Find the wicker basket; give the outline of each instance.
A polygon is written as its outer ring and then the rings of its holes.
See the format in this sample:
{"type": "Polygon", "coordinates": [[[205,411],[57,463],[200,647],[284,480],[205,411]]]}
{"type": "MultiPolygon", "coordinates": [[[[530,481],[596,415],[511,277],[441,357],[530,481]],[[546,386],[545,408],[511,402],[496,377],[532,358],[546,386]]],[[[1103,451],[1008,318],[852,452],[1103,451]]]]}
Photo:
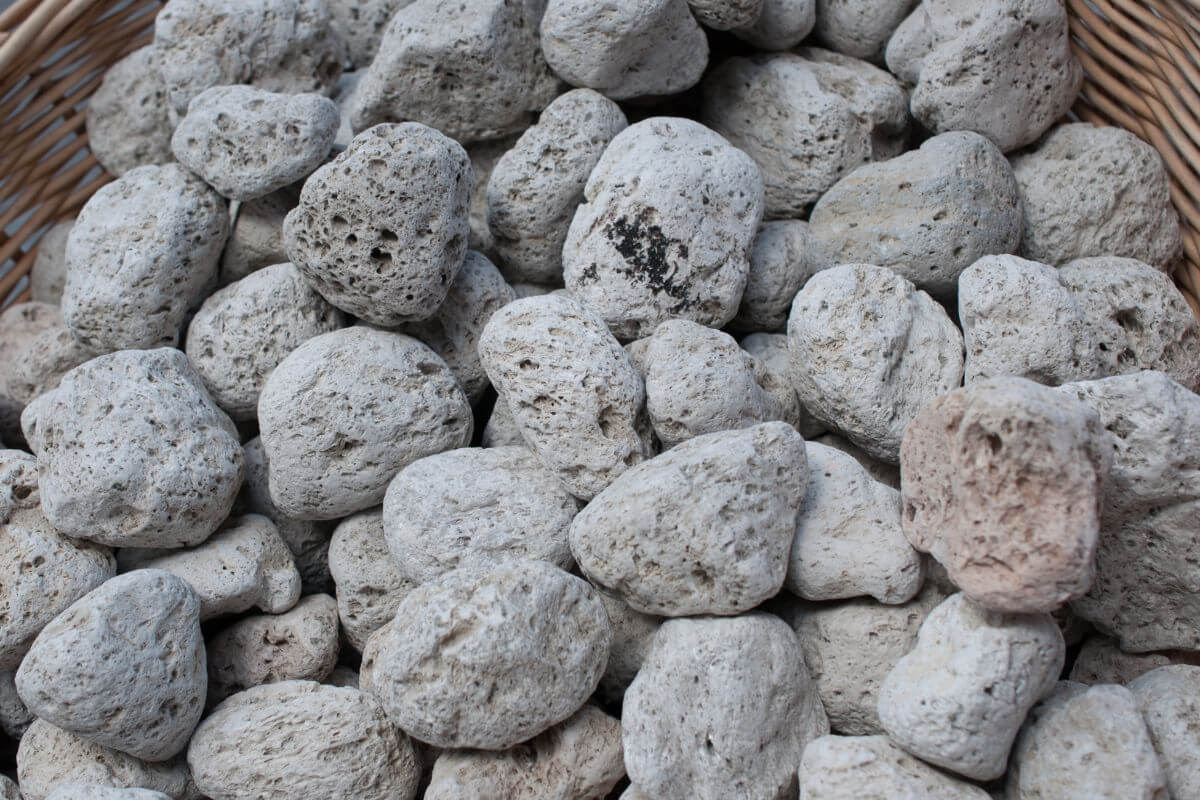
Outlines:
{"type": "MultiPolygon", "coordinates": [[[[165,0],[17,0],[0,15],[0,307],[28,298],[27,279],[38,239],[50,224],[73,216],[93,192],[110,179],[87,149],[83,108],[108,66],[152,39],[153,18],[165,0]]],[[[1075,49],[1087,76],[1075,114],[1089,122],[1121,125],[1159,149],[1172,175],[1172,197],[1184,223],[1185,260],[1175,275],[1185,297],[1200,317],[1200,97],[1200,0],[1067,0],[1075,49]]]]}

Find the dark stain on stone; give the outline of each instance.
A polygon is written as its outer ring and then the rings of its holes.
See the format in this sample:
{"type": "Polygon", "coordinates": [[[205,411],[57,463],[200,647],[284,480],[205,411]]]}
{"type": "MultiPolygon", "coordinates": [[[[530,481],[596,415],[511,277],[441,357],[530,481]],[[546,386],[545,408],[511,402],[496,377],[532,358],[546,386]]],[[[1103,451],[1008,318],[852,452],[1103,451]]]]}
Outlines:
{"type": "Polygon", "coordinates": [[[647,224],[643,218],[620,217],[605,226],[604,233],[629,266],[628,268],[617,268],[617,272],[645,284],[655,294],[662,293],[681,302],[672,310],[677,313],[693,305],[687,298],[688,286],[676,283],[674,271],[668,260],[669,248],[674,245],[680,257],[686,259],[688,254],[686,245],[668,238],[657,224],[647,224]]]}

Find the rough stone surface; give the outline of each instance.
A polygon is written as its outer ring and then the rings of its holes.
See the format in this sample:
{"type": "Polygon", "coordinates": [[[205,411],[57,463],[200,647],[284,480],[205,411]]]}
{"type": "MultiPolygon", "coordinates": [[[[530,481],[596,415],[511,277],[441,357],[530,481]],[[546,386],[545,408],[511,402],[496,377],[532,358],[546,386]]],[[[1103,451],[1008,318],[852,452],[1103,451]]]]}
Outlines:
{"type": "Polygon", "coordinates": [[[159,791],[137,788],[116,788],[97,785],[71,784],[65,784],[58,787],[48,796],[46,800],[171,800],[170,796],[159,791]]]}
{"type": "Polygon", "coordinates": [[[792,424],[806,439],[818,436],[826,431],[824,424],[810,416],[799,402],[791,375],[792,366],[789,353],[787,336],[783,333],[754,333],[740,339],[739,346],[757,359],[766,374],[763,388],[773,395],[778,403],[785,411],[784,420],[792,424]]]}
{"type": "Polygon", "coordinates": [[[688,0],[688,4],[693,14],[699,22],[709,29],[722,31],[747,27],[756,23],[762,11],[763,0],[688,0]]]}
{"type": "Polygon", "coordinates": [[[806,38],[813,29],[816,19],[816,2],[812,0],[762,0],[761,9],[757,20],[747,26],[736,28],[732,31],[734,35],[760,49],[767,50],[787,50],[793,48],[806,38]]]}
{"type": "Polygon", "coordinates": [[[576,208],[583,199],[584,186],[607,145],[629,123],[618,105],[591,89],[577,89],[562,95],[549,105],[538,119],[496,163],[486,184],[487,223],[502,270],[509,280],[548,284],[562,280],[562,249],[576,208]]]}
{"type": "Polygon", "coordinates": [[[234,425],[209,396],[181,350],[164,349],[123,351],[96,358],[68,372],[59,386],[25,411],[36,441],[42,506],[48,520],[63,534],[113,546],[178,547],[195,544],[207,538],[229,514],[242,478],[243,456],[234,425]]]}
{"type": "Polygon", "coordinates": [[[406,465],[424,456],[468,444],[474,423],[466,397],[445,363],[429,347],[407,336],[358,326],[314,337],[297,347],[269,376],[259,401],[259,420],[263,446],[271,467],[269,474],[270,495],[278,508],[289,516],[312,519],[335,519],[381,503],[389,481],[406,465]]]}
{"type": "Polygon", "coordinates": [[[205,648],[200,629],[199,602],[184,581],[158,570],[139,570],[113,578],[69,606],[42,630],[16,673],[16,686],[23,703],[38,717],[93,742],[148,761],[165,761],[183,750],[203,711],[207,687],[205,648]]]}
{"type": "Polygon", "coordinates": [[[290,93],[331,91],[341,72],[344,46],[331,23],[330,11],[323,0],[170,0],[155,19],[155,49],[159,51],[168,100],[174,111],[183,116],[191,100],[209,87],[246,84],[270,91],[290,93]]]}
{"type": "Polygon", "coordinates": [[[895,800],[900,797],[927,800],[989,800],[991,796],[981,788],[941,772],[914,758],[883,736],[825,736],[814,741],[805,751],[799,770],[800,800],[895,800]]]}
{"type": "Polygon", "coordinates": [[[605,320],[618,338],[626,341],[650,335],[660,322],[677,317],[716,327],[724,326],[735,315],[748,278],[750,250],[763,210],[762,175],[751,158],[704,125],[682,118],[654,117],[628,127],[614,138],[588,179],[584,203],[576,210],[563,251],[564,280],[570,294],[605,320]]]}
{"type": "Polygon", "coordinates": [[[988,611],[974,605],[964,594],[955,594],[934,608],[920,628],[915,648],[898,662],[881,686],[878,707],[881,724],[893,742],[922,760],[977,780],[990,780],[1003,775],[1010,747],[1029,708],[1052,691],[1065,659],[1065,646],[1057,625],[1049,614],[1017,615],[988,611]]]}
{"type": "Polygon", "coordinates": [[[323,163],[332,146],[341,119],[336,104],[327,97],[311,93],[283,94],[241,85],[215,87],[205,90],[190,101],[187,114],[174,131],[170,145],[176,158],[227,198],[245,201],[261,197],[305,178],[323,163]]]}
{"type": "Polygon", "coordinates": [[[339,616],[342,630],[353,647],[362,652],[370,636],[394,617],[396,608],[402,600],[417,584],[405,578],[389,552],[385,538],[381,510],[375,509],[350,516],[341,522],[334,532],[329,549],[329,569],[335,582],[339,616]]]}
{"type": "Polygon", "coordinates": [[[670,616],[698,614],[735,614],[746,611],[776,594],[782,585],[808,475],[803,438],[785,423],[773,422],[742,430],[721,432],[694,438],[625,473],[578,514],[570,529],[571,550],[584,574],[640,612],[670,616]]]}
{"type": "Polygon", "coordinates": [[[541,47],[546,60],[557,75],[573,86],[591,88],[617,100],[678,93],[695,86],[708,63],[709,49],[706,35],[691,13],[685,0],[604,0],[599,5],[593,0],[549,0],[541,24],[541,47]]]}
{"type": "Polygon", "coordinates": [[[823,46],[846,55],[878,63],[882,61],[885,48],[892,34],[916,4],[916,0],[815,0],[816,18],[813,32],[816,38],[823,46]]]}
{"type": "Polygon", "coordinates": [[[414,0],[325,0],[333,19],[332,23],[339,36],[345,43],[347,51],[347,63],[354,69],[365,69],[370,65],[378,51],[385,29],[398,11],[414,0]]]}
{"type": "Polygon", "coordinates": [[[233,219],[231,231],[221,258],[219,283],[226,286],[262,268],[288,261],[283,240],[283,226],[286,215],[298,202],[299,188],[287,187],[257,199],[239,204],[233,219]]]}
{"type": "Polygon", "coordinates": [[[963,370],[962,335],[940,305],[906,279],[885,268],[861,263],[825,269],[812,277],[794,300],[787,330],[794,385],[803,407],[813,416],[875,458],[892,463],[898,461],[903,430],[929,401],[961,385],[963,370]]]}
{"type": "Polygon", "coordinates": [[[1119,127],[1095,127],[1087,123],[1061,124],[1032,149],[1013,158],[1012,165],[1022,199],[1024,229],[1021,250],[1026,257],[1054,265],[1085,257],[1114,256],[1138,259],[1166,272],[1172,270],[1181,253],[1179,216],[1171,204],[1168,175],[1159,152],[1133,134],[1119,127]]]}
{"type": "Polygon", "coordinates": [[[211,295],[194,316],[188,328],[185,351],[215,401],[236,421],[253,420],[257,415],[258,399],[268,376],[286,356],[307,339],[341,328],[345,323],[344,315],[331,305],[308,284],[293,264],[283,263],[261,269],[211,295]]]}
{"type": "Polygon", "coordinates": [[[482,434],[481,443],[482,447],[526,446],[524,439],[516,422],[506,403],[497,397],[482,434]]]}
{"type": "Polygon", "coordinates": [[[654,635],[664,620],[660,617],[641,613],[633,609],[623,601],[600,590],[598,595],[606,610],[612,634],[609,657],[604,674],[600,679],[599,691],[608,702],[619,706],[626,690],[637,674],[649,651],[654,635]]]}
{"type": "Polygon", "coordinates": [[[1134,696],[1124,687],[1109,685],[1089,687],[1061,681],[1050,696],[1033,708],[1016,742],[1007,781],[1007,797],[1013,800],[1047,800],[1065,798],[1086,798],[1098,800],[1168,800],[1165,778],[1134,696]]]}
{"type": "Polygon", "coordinates": [[[1200,732],[1195,723],[1200,710],[1200,667],[1180,665],[1160,667],[1133,680],[1128,686],[1146,723],[1153,746],[1163,770],[1170,797],[1183,798],[1200,795],[1200,732]]]}
{"type": "Polygon", "coordinates": [[[356,136],[346,150],[310,176],[301,192],[299,206],[288,213],[284,225],[285,248],[290,259],[321,294],[334,305],[369,322],[388,327],[431,317],[444,299],[465,258],[468,240],[468,206],[472,181],[469,159],[461,146],[439,132],[417,123],[379,125],[356,136]]]}
{"type": "Polygon", "coordinates": [[[89,149],[106,171],[117,177],[137,166],[168,163],[173,160],[171,149],[172,124],[168,112],[166,86],[161,76],[158,53],[151,44],[134,51],[111,66],[100,84],[88,99],[85,119],[89,149]]]}
{"type": "Polygon", "coordinates": [[[328,686],[307,681],[286,681],[255,687],[226,699],[200,724],[188,748],[188,760],[198,789],[213,800],[235,800],[249,796],[268,800],[289,800],[303,796],[373,800],[414,800],[420,771],[410,739],[388,721],[377,701],[358,690],[328,686]]]}
{"type": "Polygon", "coordinates": [[[640,462],[650,449],[638,433],[638,418],[644,411],[644,385],[628,356],[605,327],[603,322],[579,303],[567,297],[549,295],[517,300],[492,315],[479,340],[479,356],[498,395],[497,404],[508,407],[525,442],[571,493],[585,500],[593,497],[628,468],[640,462]]]}
{"type": "Polygon", "coordinates": [[[228,233],[229,219],[225,201],[199,178],[176,164],[137,167],[95,192],[83,207],[67,240],[67,276],[62,301],[63,319],[79,341],[97,352],[176,345],[187,311],[196,308],[217,282],[219,257],[228,233]]]}
{"type": "Polygon", "coordinates": [[[1071,681],[1089,685],[1100,684],[1128,684],[1136,678],[1159,667],[1175,664],[1188,664],[1200,667],[1200,652],[1175,650],[1141,653],[1127,653],[1121,650],[1116,641],[1103,635],[1095,634],[1085,640],[1077,655],[1069,677],[1071,681]]]}
{"type": "Polygon", "coordinates": [[[66,276],[66,248],[68,237],[74,225],[74,220],[58,223],[50,227],[38,242],[36,253],[30,274],[31,299],[35,302],[41,302],[57,305],[61,303],[66,276]]]}
{"type": "Polygon", "coordinates": [[[0,730],[14,742],[19,742],[27,731],[35,719],[34,715],[30,712],[18,695],[15,685],[15,670],[7,670],[0,672],[0,730]]]}
{"type": "Polygon", "coordinates": [[[625,762],[631,779],[646,796],[664,800],[722,800],[726,798],[771,798],[796,795],[796,774],[805,745],[830,731],[814,686],[804,667],[799,645],[788,625],[772,615],[752,614],[728,619],[705,617],[667,620],[659,630],[643,668],[626,693],[622,721],[625,762]]]}
{"type": "Polygon", "coordinates": [[[542,0],[464,0],[449,5],[438,0],[416,0],[398,12],[383,33],[379,48],[357,91],[351,113],[353,127],[357,132],[381,122],[412,120],[432,126],[459,141],[468,142],[494,139],[522,131],[556,95],[558,84],[538,48],[538,27],[546,2],[542,0]]]}
{"type": "Polygon", "coordinates": [[[815,271],[808,257],[808,223],[801,220],[778,220],[765,223],[758,229],[750,256],[747,282],[737,314],[730,323],[730,327],[738,331],[761,332],[782,332],[785,328],[792,299],[815,271]]]}
{"type": "Polygon", "coordinates": [[[0,394],[4,394],[15,408],[21,409],[40,395],[57,387],[63,375],[92,357],[93,353],[76,340],[64,323],[62,315],[57,306],[38,302],[26,302],[12,304],[0,314],[0,394]]]}
{"type": "Polygon", "coordinates": [[[1020,378],[998,378],[978,381],[934,400],[908,425],[901,452],[904,533],[916,549],[931,553],[946,569],[951,580],[976,602],[992,610],[1014,613],[1048,612],[1084,594],[1091,586],[1105,483],[1112,457],[1099,417],[1085,401],[1073,401],[1063,393],[1020,378]]]}
{"type": "Polygon", "coordinates": [[[832,186],[817,203],[810,218],[809,258],[814,270],[845,263],[870,263],[889,268],[938,297],[953,295],[961,272],[985,255],[1015,252],[1022,236],[1021,203],[1012,170],[1002,153],[984,137],[966,131],[931,137],[918,149],[882,162],[861,166],[832,186]]]}
{"type": "Polygon", "coordinates": [[[496,164],[502,156],[514,147],[519,137],[515,135],[499,139],[468,144],[466,147],[471,163],[474,180],[469,209],[470,247],[488,255],[489,258],[497,258],[494,238],[488,226],[487,189],[491,176],[496,164]]]}
{"type": "Polygon", "coordinates": [[[470,747],[493,750],[509,748],[540,733],[574,713],[595,689],[607,661],[611,634],[604,608],[596,593],[586,582],[541,561],[510,561],[487,569],[462,568],[416,588],[401,601],[391,626],[381,629],[372,669],[387,679],[371,681],[391,720],[420,740],[441,747],[470,747]]]}
{"type": "Polygon", "coordinates": [[[1030,144],[1068,111],[1081,87],[1082,71],[1070,50],[1066,10],[1060,0],[924,0],[897,29],[887,45],[886,60],[890,71],[912,85],[911,114],[933,133],[957,130],[971,130],[987,136],[1006,152],[1030,144]]]}

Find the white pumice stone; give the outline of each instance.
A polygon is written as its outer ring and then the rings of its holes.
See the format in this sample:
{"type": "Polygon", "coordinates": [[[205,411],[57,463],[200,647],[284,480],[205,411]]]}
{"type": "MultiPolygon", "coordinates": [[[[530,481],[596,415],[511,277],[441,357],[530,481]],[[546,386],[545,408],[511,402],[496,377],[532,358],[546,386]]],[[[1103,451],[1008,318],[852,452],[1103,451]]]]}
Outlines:
{"type": "Polygon", "coordinates": [[[1110,685],[1088,687],[1066,681],[1059,683],[1052,694],[1033,708],[1015,744],[1007,780],[1006,797],[1012,800],[1040,800],[1078,798],[1092,800],[1168,800],[1165,777],[1134,695],[1125,687],[1110,685]]]}
{"type": "Polygon", "coordinates": [[[143,568],[167,571],[184,580],[199,598],[201,620],[207,620],[225,614],[233,614],[256,608],[271,614],[280,614],[292,608],[300,597],[300,577],[292,556],[273,523],[261,515],[248,514],[229,519],[221,530],[198,546],[151,558],[139,564],[143,568]]]}
{"type": "Polygon", "coordinates": [[[897,463],[905,427],[928,402],[962,384],[963,367],[962,334],[938,303],[903,277],[886,268],[865,264],[847,264],[818,272],[795,297],[789,319],[788,336],[794,386],[801,403],[810,414],[878,460],[897,463]]]}
{"type": "Polygon", "coordinates": [[[924,0],[897,29],[887,45],[886,58],[889,69],[913,87],[911,102],[912,115],[933,133],[968,129],[985,135],[1006,152],[1032,143],[1071,108],[1082,82],[1082,70],[1070,49],[1066,10],[1060,0],[924,0]]]}
{"type": "Polygon", "coordinates": [[[329,569],[336,586],[336,595],[341,628],[347,639],[356,650],[362,652],[370,635],[394,618],[396,608],[407,593],[418,584],[404,577],[389,550],[385,538],[381,509],[375,509],[350,516],[337,525],[329,549],[329,569]]]}
{"type": "Polygon", "coordinates": [[[25,302],[12,304],[0,314],[0,393],[6,394],[15,406],[22,408],[40,395],[55,388],[68,371],[90,359],[94,354],[77,340],[65,324],[58,306],[37,302],[25,302]]]}
{"type": "Polygon", "coordinates": [[[535,800],[552,797],[558,800],[587,800],[607,796],[625,774],[622,753],[620,721],[593,706],[585,705],[568,720],[514,749],[500,752],[448,750],[439,754],[434,764],[430,784],[424,795],[425,800],[459,800],[466,797],[535,800]]]}
{"type": "Polygon", "coordinates": [[[605,610],[595,591],[584,581],[542,561],[508,561],[487,568],[463,567],[413,589],[399,604],[393,624],[378,631],[371,686],[395,724],[421,741],[442,747],[502,750],[523,742],[571,716],[593,692],[606,666],[611,635],[605,610]]]}
{"type": "Polygon", "coordinates": [[[339,651],[337,602],[327,594],[312,594],[302,598],[294,608],[279,615],[257,615],[244,618],[211,637],[208,642],[209,705],[214,705],[234,694],[254,686],[288,680],[326,681],[335,666],[339,651]]]}
{"type": "Polygon", "coordinates": [[[57,305],[61,302],[66,276],[66,246],[70,232],[74,225],[74,220],[55,223],[49,228],[38,242],[36,253],[30,274],[31,301],[57,305]]]}
{"type": "Polygon", "coordinates": [[[572,494],[585,500],[592,498],[628,468],[640,462],[650,449],[638,432],[638,416],[644,413],[644,384],[626,353],[598,317],[571,298],[549,295],[515,301],[494,313],[485,328],[478,344],[480,359],[498,393],[497,406],[506,405],[527,445],[572,494]]]}
{"type": "Polygon", "coordinates": [[[661,324],[648,339],[645,357],[646,408],[655,432],[665,449],[700,435],[750,427],[760,423],[775,420],[793,421],[797,416],[798,401],[792,395],[790,409],[780,403],[780,393],[772,393],[766,386],[779,379],[753,356],[741,349],[731,335],[686,320],[670,320],[661,324]]]}
{"type": "Polygon", "coordinates": [[[168,116],[167,89],[160,71],[160,58],[154,46],[149,45],[136,49],[109,68],[100,84],[88,99],[85,120],[89,148],[101,165],[114,176],[119,176],[137,166],[168,163],[174,159],[171,150],[172,123],[168,116]]]}
{"type": "Polygon", "coordinates": [[[1140,676],[1160,667],[1176,664],[1200,666],[1200,653],[1193,651],[1171,650],[1158,652],[1128,653],[1120,649],[1117,641],[1101,634],[1093,634],[1084,641],[1077,655],[1069,677],[1071,681],[1089,685],[1100,684],[1128,684],[1140,676]]]}
{"type": "Polygon", "coordinates": [[[839,603],[812,603],[781,595],[776,610],[794,629],[803,652],[804,661],[834,731],[845,735],[871,735],[884,733],[878,714],[879,687],[894,667],[915,645],[919,629],[927,614],[947,596],[928,584],[917,597],[902,605],[884,605],[866,597],[839,603]]]}
{"type": "Polygon", "coordinates": [[[186,755],[198,789],[213,800],[236,800],[250,796],[267,800],[293,800],[299,797],[358,798],[362,800],[412,800],[416,795],[420,769],[409,737],[389,722],[377,701],[357,690],[295,680],[254,687],[224,700],[198,727],[186,755]]]}
{"type": "Polygon", "coordinates": [[[1059,279],[1073,294],[1085,319],[1097,340],[1102,372],[1108,376],[1145,370],[1161,370],[1192,391],[1200,390],[1200,324],[1169,276],[1137,260],[1112,257],[1095,257],[1075,260],[1059,267],[1059,279]]]}
{"type": "Polygon", "coordinates": [[[286,94],[271,92],[249,86],[213,86],[190,100],[187,115],[175,129],[171,141],[172,151],[177,159],[227,198],[244,201],[261,197],[305,178],[321,165],[331,148],[341,120],[336,104],[327,97],[312,93],[286,94]]]}
{"type": "Polygon", "coordinates": [[[825,425],[811,416],[800,404],[791,375],[792,366],[788,348],[788,341],[786,333],[774,333],[761,332],[749,334],[739,341],[739,346],[757,359],[770,376],[764,383],[764,388],[776,397],[777,401],[786,413],[785,420],[791,423],[807,439],[819,436],[827,431],[825,425]]]}
{"type": "Polygon", "coordinates": [[[804,439],[787,423],[769,422],[746,429],[714,433],[693,438],[623,474],[575,517],[570,530],[571,549],[584,575],[641,612],[669,616],[700,614],[737,614],[748,610],[778,593],[787,570],[788,555],[808,478],[804,439]]]}
{"type": "Polygon", "coordinates": [[[154,45],[160,56],[161,70],[171,108],[180,115],[186,114],[189,102],[203,91],[214,86],[246,84],[270,91],[287,93],[330,92],[341,72],[345,46],[332,26],[330,12],[324,0],[169,0],[155,20],[154,45]]]}
{"type": "MultiPolygon", "coordinates": [[[[22,800],[20,791],[17,783],[6,776],[0,776],[0,797],[4,800],[22,800]]],[[[171,799],[164,795],[163,797],[169,800],[171,799]]]]}
{"type": "Polygon", "coordinates": [[[584,185],[608,144],[628,123],[618,104],[591,89],[578,89],[563,94],[547,106],[536,124],[526,129],[514,146],[499,158],[486,183],[486,221],[501,268],[508,280],[552,284],[562,280],[562,249],[576,208],[583,199],[584,185]]]}
{"type": "Polygon", "coordinates": [[[218,275],[218,260],[228,234],[229,220],[225,201],[203,181],[177,164],[137,167],[95,192],[83,207],[70,234],[66,251],[67,277],[62,301],[63,319],[79,341],[97,352],[175,345],[187,313],[198,306],[215,285],[218,275]]]}
{"type": "Polygon", "coordinates": [[[912,599],[920,589],[923,579],[921,556],[906,539],[901,523],[901,497],[898,491],[873,479],[853,457],[825,445],[807,442],[808,483],[790,552],[785,588],[806,600],[833,600],[868,595],[883,603],[900,604],[912,599]]]}
{"type": "Polygon", "coordinates": [[[730,322],[730,327],[738,331],[755,332],[780,332],[785,329],[792,298],[816,270],[808,258],[808,223],[801,220],[776,220],[765,223],[758,229],[750,255],[747,282],[737,314],[730,322]]]}
{"type": "Polygon", "coordinates": [[[1200,439],[1200,398],[1162,373],[1150,371],[1067,385],[1059,391],[1093,406],[1109,435],[1105,445],[1112,453],[1112,466],[1104,487],[1099,540],[1095,560],[1096,577],[1088,594],[1072,602],[1073,610],[1104,633],[1119,639],[1121,648],[1133,653],[1175,648],[1200,650],[1200,597],[1193,588],[1200,583],[1200,545],[1195,534],[1194,515],[1200,493],[1194,442],[1200,439]]]}
{"type": "Polygon", "coordinates": [[[688,0],[688,4],[693,14],[699,22],[709,29],[723,31],[748,27],[756,23],[762,12],[764,0],[688,0]]]}
{"type": "Polygon", "coordinates": [[[358,132],[378,123],[412,120],[429,125],[458,140],[468,142],[496,139],[525,129],[539,111],[555,98],[559,85],[538,48],[538,28],[547,0],[467,0],[449,5],[437,0],[416,0],[398,11],[382,34],[379,48],[357,91],[351,114],[353,127],[358,132]]]}
{"type": "Polygon", "coordinates": [[[171,800],[170,796],[159,791],[137,788],[117,788],[95,785],[73,784],[63,784],[55,789],[45,800],[171,800]]]}
{"type": "Polygon", "coordinates": [[[578,502],[530,450],[520,447],[456,449],[417,460],[399,472],[388,487],[383,506],[384,534],[399,573],[411,582],[424,583],[460,566],[485,565],[498,559],[528,559],[544,561],[569,571],[574,565],[568,541],[568,529],[578,509],[578,502]]]}
{"type": "Polygon", "coordinates": [[[486,448],[494,447],[515,446],[526,447],[525,441],[517,424],[506,402],[497,397],[481,437],[481,445],[486,448]]]}
{"type": "Polygon", "coordinates": [[[631,780],[645,796],[665,800],[721,800],[732,797],[769,799],[796,795],[796,773],[806,744],[829,732],[828,722],[804,665],[797,639],[785,622],[772,615],[757,613],[731,618],[703,617],[667,620],[658,631],[644,666],[626,693],[622,719],[623,756],[631,780]]]}
{"type": "Polygon", "coordinates": [[[607,613],[612,634],[608,663],[598,686],[602,697],[618,707],[626,690],[639,671],[649,651],[654,635],[663,621],[661,617],[642,613],[633,609],[621,599],[600,591],[598,595],[607,613]]]}
{"type": "Polygon", "coordinates": [[[1065,645],[1057,625],[1049,614],[1017,615],[986,611],[960,593],[948,598],[930,612],[921,627],[915,647],[890,672],[880,688],[878,709],[881,725],[894,743],[925,761],[973,779],[990,780],[1002,776],[1013,740],[1029,708],[1052,691],[1065,659],[1065,645]]]}
{"type": "Polygon", "coordinates": [[[1148,728],[1150,737],[1166,778],[1166,786],[1171,798],[1186,798],[1200,795],[1200,732],[1195,723],[1200,710],[1200,666],[1177,665],[1160,667],[1144,674],[1129,683],[1128,688],[1132,693],[1148,728]]]}
{"type": "Polygon", "coordinates": [[[617,100],[679,93],[696,85],[708,63],[709,47],[706,35],[691,13],[686,0],[605,0],[599,5],[593,0],[548,0],[540,28],[541,48],[546,60],[557,75],[573,86],[593,89],[617,100]]]}
{"type": "Polygon", "coordinates": [[[570,294],[605,320],[618,338],[626,341],[650,335],[666,319],[681,318],[721,328],[735,315],[747,282],[750,248],[764,209],[762,175],[752,159],[709,128],[682,118],[654,117],[628,127],[614,138],[587,181],[584,203],[576,210],[563,250],[564,280],[570,294]]]}
{"type": "MultiPolygon", "coordinates": [[[[465,146],[471,162],[474,179],[469,208],[470,247],[486,254],[491,258],[497,258],[494,237],[488,226],[487,189],[493,171],[500,158],[515,146],[520,136],[514,135],[490,141],[471,143],[465,146]]],[[[557,280],[561,283],[561,275],[557,280]]]]}
{"type": "Polygon", "coordinates": [[[815,49],[805,49],[802,55],[787,53],[732,58],[719,65],[705,80],[700,120],[752,157],[761,169],[765,185],[765,213],[770,219],[803,217],[822,194],[852,170],[866,162],[895,155],[908,127],[905,91],[893,77],[866,62],[815,49]]]}
{"type": "Polygon", "coordinates": [[[734,35],[757,48],[764,50],[789,50],[802,42],[813,29],[816,19],[816,0],[762,0],[760,13],[754,23],[731,30],[734,35]]]}
{"type": "Polygon", "coordinates": [[[298,346],[269,376],[259,401],[259,420],[263,447],[270,464],[269,483],[271,496],[281,513],[308,519],[334,519],[380,504],[391,479],[407,464],[428,455],[468,444],[474,424],[468,400],[446,364],[429,347],[407,336],[359,326],[317,336],[298,346]]]}
{"type": "Polygon", "coordinates": [[[322,295],[334,305],[369,322],[388,327],[431,317],[444,299],[465,257],[468,240],[468,205],[472,180],[468,155],[458,143],[419,123],[379,125],[356,136],[348,148],[306,180],[298,206],[288,214],[284,224],[285,247],[290,259],[322,295]]]}
{"type": "Polygon", "coordinates": [[[1103,498],[1112,455],[1100,418],[1087,402],[1021,378],[982,379],[938,398],[925,407],[907,428],[901,450],[903,525],[908,541],[946,567],[949,578],[973,600],[988,609],[1011,613],[1049,612],[1087,592],[1092,585],[1103,498]]]}
{"type": "Polygon", "coordinates": [[[493,263],[481,253],[471,249],[452,283],[444,301],[435,314],[427,319],[404,326],[401,330],[422,341],[442,357],[459,381],[472,404],[479,402],[490,385],[478,352],[478,341],[487,322],[498,309],[517,299],[516,294],[493,263]]]}
{"type": "Polygon", "coordinates": [[[35,720],[35,716],[28,709],[20,698],[15,685],[15,670],[2,670],[0,674],[0,730],[14,742],[19,742],[35,720]]]}
{"type": "Polygon", "coordinates": [[[237,204],[229,237],[221,257],[219,280],[220,285],[227,285],[241,279],[262,268],[288,261],[283,240],[283,224],[287,213],[298,204],[299,187],[287,187],[257,199],[237,204]]]}
{"type": "Polygon", "coordinates": [[[181,547],[199,543],[208,537],[229,514],[242,479],[243,455],[233,423],[213,402],[182,351],[162,348],[153,350],[128,350],[98,357],[68,372],[58,387],[27,408],[28,427],[36,438],[41,499],[45,516],[60,533],[112,546],[181,547]]]}
{"type": "Polygon", "coordinates": [[[236,421],[253,420],[257,415],[259,396],[268,376],[286,356],[307,339],[344,327],[345,319],[341,311],[331,305],[307,283],[293,264],[283,263],[259,270],[209,296],[189,324],[185,351],[215,401],[236,421]]]}
{"type": "Polygon", "coordinates": [[[183,750],[203,711],[207,687],[205,648],[200,629],[199,601],[185,582],[170,574],[149,568],[114,577],[69,606],[42,630],[16,673],[16,686],[21,699],[36,716],[95,743],[149,761],[165,761],[183,750]]]}
{"type": "Polygon", "coordinates": [[[809,257],[815,270],[844,263],[870,263],[890,268],[923,289],[939,297],[953,296],[960,273],[984,255],[1015,252],[1022,236],[1021,206],[1012,170],[1001,152],[989,140],[968,131],[933,136],[916,149],[885,161],[861,166],[835,184],[817,203],[810,218],[809,257]]]}
{"type": "Polygon", "coordinates": [[[894,800],[901,798],[928,800],[990,800],[991,796],[984,789],[944,773],[913,757],[883,736],[824,736],[814,741],[806,748],[799,770],[800,800],[894,800]]]}
{"type": "Polygon", "coordinates": [[[36,719],[22,738],[17,754],[17,773],[23,800],[46,800],[58,786],[75,784],[98,785],[116,788],[142,788],[161,792],[173,800],[200,800],[183,757],[161,762],[148,762],[122,752],[87,741],[42,719],[36,719]]]}
{"type": "Polygon", "coordinates": [[[916,0],[815,0],[816,18],[813,32],[816,39],[821,45],[839,53],[877,63],[882,62],[888,41],[896,29],[907,16],[916,4],[916,0]]]}
{"type": "Polygon", "coordinates": [[[410,4],[414,0],[325,0],[332,17],[332,23],[338,35],[345,43],[347,51],[347,62],[353,69],[363,69],[369,66],[378,51],[383,34],[388,24],[399,10],[410,4]]]}

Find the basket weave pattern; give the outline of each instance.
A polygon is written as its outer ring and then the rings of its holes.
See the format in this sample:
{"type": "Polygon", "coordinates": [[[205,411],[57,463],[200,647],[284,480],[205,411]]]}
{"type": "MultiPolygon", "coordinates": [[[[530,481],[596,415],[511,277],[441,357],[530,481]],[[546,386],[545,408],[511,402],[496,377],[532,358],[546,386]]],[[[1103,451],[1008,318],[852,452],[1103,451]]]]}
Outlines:
{"type": "MultiPolygon", "coordinates": [[[[38,239],[51,223],[74,216],[94,191],[111,179],[88,151],[84,119],[85,102],[111,64],[152,40],[153,19],[165,0],[17,0],[0,15],[0,307],[29,298],[26,277],[32,265],[38,239]]],[[[1183,222],[1185,260],[1176,273],[1177,282],[1196,314],[1200,313],[1200,0],[1064,0],[1069,11],[1073,46],[1085,72],[1084,86],[1074,112],[1081,119],[1098,124],[1118,124],[1144,139],[1161,152],[1172,179],[1172,198],[1183,222]]]]}

